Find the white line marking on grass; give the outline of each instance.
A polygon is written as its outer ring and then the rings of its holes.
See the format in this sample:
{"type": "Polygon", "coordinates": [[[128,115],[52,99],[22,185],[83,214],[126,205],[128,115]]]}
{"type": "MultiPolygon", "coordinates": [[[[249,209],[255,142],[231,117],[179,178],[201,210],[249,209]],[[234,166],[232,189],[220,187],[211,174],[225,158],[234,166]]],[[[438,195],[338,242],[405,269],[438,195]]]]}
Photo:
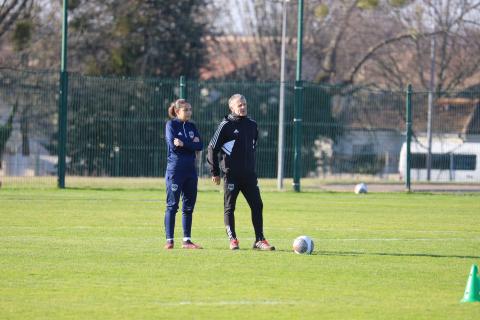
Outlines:
{"type": "Polygon", "coordinates": [[[324,239],[317,239],[320,241],[466,241],[464,240],[471,241],[480,241],[480,238],[347,238],[343,239],[337,238],[328,239],[322,238],[324,239]]]}
{"type": "Polygon", "coordinates": [[[2,198],[2,200],[9,201],[33,201],[37,202],[56,201],[61,201],[59,202],[68,201],[79,201],[102,202],[116,202],[120,201],[133,202],[158,202],[163,203],[166,201],[163,199],[139,199],[117,198],[44,198],[40,199],[34,198],[29,198],[13,197],[11,198],[2,198]]]}
{"type": "MultiPolygon", "coordinates": [[[[315,238],[316,241],[480,241],[480,238],[315,238]]],[[[208,241],[229,241],[225,238],[214,238],[196,237],[197,240],[208,241]]],[[[290,240],[284,238],[268,238],[269,241],[281,241],[290,240]]],[[[240,240],[241,242],[252,241],[255,239],[253,238],[241,238],[240,240]]]]}
{"type": "MultiPolygon", "coordinates": [[[[325,232],[336,232],[340,231],[349,232],[367,232],[371,234],[378,233],[385,233],[389,231],[401,232],[416,233],[429,233],[433,234],[440,233],[438,234],[453,233],[479,232],[475,230],[427,230],[398,229],[390,230],[371,230],[360,228],[350,228],[334,229],[328,228],[310,227],[309,230],[325,232]]],[[[289,231],[301,230],[301,228],[293,227],[265,227],[264,229],[268,230],[272,230],[289,231]]]]}
{"type": "Polygon", "coordinates": [[[274,301],[268,300],[262,301],[241,300],[237,301],[213,301],[209,302],[205,301],[190,301],[168,302],[159,302],[160,305],[165,306],[183,306],[187,305],[202,306],[218,306],[241,305],[295,305],[300,304],[296,301],[274,301]]]}
{"type": "MultiPolygon", "coordinates": [[[[120,230],[156,230],[158,226],[81,226],[59,227],[42,227],[20,226],[0,226],[0,230],[27,230],[50,229],[55,231],[62,230],[107,230],[111,231],[120,230]]],[[[470,237],[466,238],[452,237],[447,238],[314,238],[315,241],[336,241],[340,242],[342,241],[346,242],[353,241],[376,242],[413,241],[427,241],[431,242],[438,241],[480,241],[480,237],[470,237]]],[[[208,237],[194,237],[199,241],[214,241],[216,242],[221,241],[228,242],[228,238],[208,237]]],[[[270,241],[277,242],[290,241],[290,239],[282,238],[269,238],[270,241]]],[[[254,238],[250,237],[245,237],[240,239],[243,243],[253,242],[254,238]]],[[[15,237],[15,235],[11,235],[9,236],[0,236],[0,239],[15,237]]],[[[156,240],[157,238],[163,240],[161,236],[156,236],[152,239],[156,240]]],[[[113,239],[116,237],[104,237],[113,239]]],[[[55,237],[54,235],[45,238],[55,237]]],[[[216,228],[206,228],[209,229],[218,229],[216,228]]],[[[35,237],[33,234],[29,237],[35,237]]]]}

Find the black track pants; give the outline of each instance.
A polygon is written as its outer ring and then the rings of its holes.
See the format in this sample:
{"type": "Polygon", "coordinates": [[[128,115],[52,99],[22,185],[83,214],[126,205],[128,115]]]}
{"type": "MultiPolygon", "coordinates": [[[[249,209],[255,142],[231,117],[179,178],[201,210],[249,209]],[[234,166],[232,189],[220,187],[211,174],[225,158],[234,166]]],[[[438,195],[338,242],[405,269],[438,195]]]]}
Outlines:
{"type": "Polygon", "coordinates": [[[256,241],[260,240],[264,240],[263,229],[263,204],[258,186],[257,177],[252,174],[239,177],[232,177],[228,175],[224,177],[224,222],[227,234],[230,239],[236,239],[235,224],[235,218],[234,214],[236,205],[236,202],[239,192],[242,192],[251,210],[251,217],[255,233],[256,241]]]}

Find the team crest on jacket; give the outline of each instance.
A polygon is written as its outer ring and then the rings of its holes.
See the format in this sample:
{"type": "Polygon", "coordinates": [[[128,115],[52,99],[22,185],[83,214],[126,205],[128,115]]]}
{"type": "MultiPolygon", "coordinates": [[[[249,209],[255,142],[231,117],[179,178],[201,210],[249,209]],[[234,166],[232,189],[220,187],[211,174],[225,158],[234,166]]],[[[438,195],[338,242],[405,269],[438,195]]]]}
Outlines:
{"type": "Polygon", "coordinates": [[[193,131],[189,131],[189,136],[192,140],[194,137],[194,132],[193,131]]]}
{"type": "Polygon", "coordinates": [[[174,192],[178,190],[178,185],[176,184],[172,184],[171,186],[171,190],[174,192]]]}
{"type": "Polygon", "coordinates": [[[235,187],[234,184],[228,184],[227,187],[229,191],[233,191],[235,187]]]}

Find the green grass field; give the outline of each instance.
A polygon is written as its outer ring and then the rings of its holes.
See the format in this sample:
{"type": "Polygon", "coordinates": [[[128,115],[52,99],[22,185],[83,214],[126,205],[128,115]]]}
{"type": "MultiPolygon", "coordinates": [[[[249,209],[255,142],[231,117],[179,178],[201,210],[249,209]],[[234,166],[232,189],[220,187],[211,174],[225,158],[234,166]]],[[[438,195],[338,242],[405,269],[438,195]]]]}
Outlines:
{"type": "MultiPolygon", "coordinates": [[[[278,249],[274,252],[260,252],[250,249],[253,239],[253,230],[245,200],[240,195],[236,217],[241,250],[230,252],[223,227],[223,195],[216,191],[199,192],[193,227],[193,240],[204,246],[204,250],[191,251],[182,249],[164,250],[163,216],[165,194],[160,190],[110,190],[0,189],[0,319],[480,319],[480,303],[460,303],[472,263],[480,265],[480,195],[436,194],[371,194],[359,196],[352,193],[286,192],[263,192],[265,235],[278,249]],[[294,254],[291,249],[292,240],[303,233],[315,240],[315,253],[310,256],[294,254]]],[[[180,213],[177,217],[176,235],[181,236],[180,213]]]]}

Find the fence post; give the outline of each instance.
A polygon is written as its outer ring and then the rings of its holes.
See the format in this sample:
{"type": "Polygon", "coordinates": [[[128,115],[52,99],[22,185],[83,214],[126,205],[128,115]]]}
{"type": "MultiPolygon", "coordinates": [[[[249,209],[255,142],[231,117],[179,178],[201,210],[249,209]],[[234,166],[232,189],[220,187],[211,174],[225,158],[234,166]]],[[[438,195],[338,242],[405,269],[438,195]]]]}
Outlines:
{"type": "Polygon", "coordinates": [[[303,95],[303,85],[302,81],[296,81],[294,90],[295,94],[294,101],[294,148],[294,154],[293,183],[294,191],[300,192],[300,184],[301,170],[302,168],[301,163],[302,141],[302,133],[303,95]]]}
{"type": "Polygon", "coordinates": [[[185,76],[180,76],[180,87],[179,98],[182,99],[186,99],[186,80],[185,76]]]}
{"type": "Polygon", "coordinates": [[[412,86],[410,83],[407,88],[406,97],[406,173],[405,171],[406,177],[406,184],[405,186],[407,191],[410,192],[411,190],[410,167],[411,169],[411,145],[412,127],[411,104],[412,86]]]}
{"type": "Polygon", "coordinates": [[[119,146],[115,146],[113,150],[114,154],[113,153],[114,159],[114,175],[115,177],[119,177],[120,175],[120,156],[119,151],[120,153],[120,148],[119,146]]]}
{"type": "Polygon", "coordinates": [[[294,113],[294,142],[295,146],[294,157],[293,187],[295,192],[300,192],[301,163],[302,137],[302,131],[303,97],[302,66],[303,40],[303,7],[304,1],[300,0],[298,2],[297,40],[297,58],[296,73],[295,90],[294,113]]]}
{"type": "Polygon", "coordinates": [[[62,33],[61,63],[59,90],[59,112],[58,135],[58,164],[57,168],[58,180],[57,184],[59,188],[65,188],[66,155],[67,133],[67,113],[68,91],[67,53],[68,15],[68,0],[63,0],[63,10],[62,33]]]}
{"type": "Polygon", "coordinates": [[[278,134],[278,141],[277,164],[277,190],[283,190],[284,168],[285,144],[285,76],[285,61],[286,39],[287,15],[287,2],[290,0],[283,0],[282,19],[282,27],[281,50],[280,84],[279,101],[279,111],[278,134]]]}

